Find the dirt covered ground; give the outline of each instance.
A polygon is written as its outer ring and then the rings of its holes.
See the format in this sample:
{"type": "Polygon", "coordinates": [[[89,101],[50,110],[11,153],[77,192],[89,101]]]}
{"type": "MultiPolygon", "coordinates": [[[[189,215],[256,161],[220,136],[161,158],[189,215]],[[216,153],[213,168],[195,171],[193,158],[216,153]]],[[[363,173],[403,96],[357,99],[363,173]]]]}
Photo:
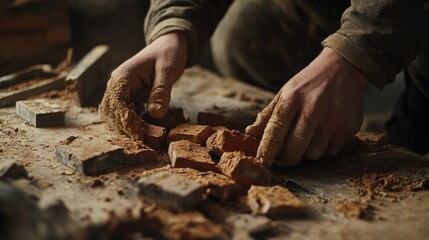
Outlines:
{"type": "MultiPolygon", "coordinates": [[[[167,210],[140,196],[137,184],[139,179],[153,172],[172,171],[202,182],[210,182],[210,177],[176,169],[171,171],[165,149],[157,152],[158,160],[118,167],[114,172],[97,176],[86,176],[78,173],[58,162],[55,155],[55,146],[74,137],[115,139],[119,134],[112,131],[101,121],[95,108],[80,108],[73,105],[64,92],[56,91],[42,96],[63,105],[67,110],[65,127],[51,128],[34,128],[16,115],[14,107],[0,109],[0,161],[15,160],[25,168],[27,175],[19,180],[7,181],[22,190],[42,209],[40,202],[47,198],[60,199],[69,219],[67,231],[77,239],[156,239],[160,238],[175,239],[216,239],[245,238],[268,239],[391,239],[423,239],[429,236],[429,159],[403,149],[383,144],[383,136],[363,132],[336,157],[325,158],[318,161],[305,161],[297,167],[284,167],[275,164],[272,169],[275,174],[272,182],[287,187],[305,203],[306,209],[305,214],[295,217],[275,219],[252,215],[246,203],[246,190],[234,185],[231,191],[235,194],[225,199],[207,197],[194,209],[187,211],[167,210]]],[[[188,120],[195,123],[197,114],[202,111],[221,113],[225,115],[227,127],[242,130],[272,98],[272,94],[232,80],[222,79],[198,68],[186,71],[173,93],[173,106],[183,107],[188,120]]],[[[10,221],[8,227],[22,227],[17,223],[10,221]]],[[[18,207],[12,204],[10,208],[18,207]]]]}

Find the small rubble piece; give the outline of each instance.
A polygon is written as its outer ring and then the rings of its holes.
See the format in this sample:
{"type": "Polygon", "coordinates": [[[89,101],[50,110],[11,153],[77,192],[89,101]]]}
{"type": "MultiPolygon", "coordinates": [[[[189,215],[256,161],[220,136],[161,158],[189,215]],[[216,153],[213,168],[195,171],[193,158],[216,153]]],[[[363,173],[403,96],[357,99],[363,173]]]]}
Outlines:
{"type": "Polygon", "coordinates": [[[38,99],[36,100],[30,100],[20,101],[16,102],[16,114],[22,118],[27,121],[32,125],[38,128],[60,126],[64,126],[65,122],[65,112],[59,104],[53,103],[48,100],[44,99],[38,99]]]}
{"type": "Polygon", "coordinates": [[[205,217],[204,215],[199,212],[195,211],[179,213],[170,211],[170,210],[153,207],[149,207],[143,210],[144,220],[143,224],[155,233],[156,239],[227,239],[226,235],[223,231],[222,226],[213,222],[205,217]]]}
{"type": "Polygon", "coordinates": [[[160,149],[164,142],[166,137],[166,129],[163,127],[158,126],[150,124],[147,124],[147,132],[145,138],[145,144],[151,148],[156,149],[160,149]]]}
{"type": "Polygon", "coordinates": [[[217,171],[216,165],[213,161],[207,149],[196,143],[191,142],[187,140],[179,140],[181,141],[171,142],[168,150],[168,154],[170,158],[172,168],[190,168],[195,169],[201,171],[217,171]]]}
{"type": "Polygon", "coordinates": [[[151,162],[156,160],[157,156],[156,152],[152,149],[144,145],[142,141],[133,140],[124,135],[123,135],[110,139],[111,143],[120,147],[124,148],[124,155],[126,164],[135,166],[140,165],[144,163],[151,162]]]}
{"type": "Polygon", "coordinates": [[[205,145],[207,139],[214,133],[213,129],[206,125],[181,124],[179,124],[173,129],[169,132],[167,140],[169,144],[170,143],[175,141],[184,140],[188,140],[192,142],[197,143],[203,146],[205,145]]]}
{"type": "Polygon", "coordinates": [[[344,201],[338,205],[337,210],[342,213],[347,217],[350,218],[357,218],[361,219],[370,220],[374,218],[374,214],[371,210],[371,206],[370,205],[367,201],[359,202],[347,200],[345,201],[344,201]]]}
{"type": "Polygon", "coordinates": [[[228,226],[231,230],[235,239],[253,239],[251,235],[256,235],[264,232],[269,230],[274,226],[273,222],[269,219],[263,216],[256,216],[249,214],[236,214],[227,218],[225,221],[228,226]]]}
{"type": "Polygon", "coordinates": [[[209,112],[199,112],[197,116],[197,118],[198,124],[202,125],[215,126],[224,126],[225,124],[225,118],[223,115],[209,112]]]}
{"type": "Polygon", "coordinates": [[[27,172],[26,171],[22,165],[13,160],[4,160],[0,161],[0,180],[7,179],[16,179],[27,176],[27,172]]]}
{"type": "Polygon", "coordinates": [[[225,152],[241,151],[246,155],[255,157],[259,146],[260,141],[252,136],[240,133],[239,131],[233,130],[220,130],[207,139],[207,146],[211,152],[215,153],[216,155],[221,156],[225,152]]]}
{"type": "Polygon", "coordinates": [[[84,139],[79,137],[70,142],[62,143],[56,147],[56,156],[58,161],[78,172],[88,175],[95,175],[107,172],[112,170],[123,163],[124,157],[124,149],[115,145],[106,140],[100,139],[84,139]]]}
{"type": "Polygon", "coordinates": [[[230,177],[239,184],[246,187],[250,187],[252,185],[263,185],[267,184],[270,180],[271,176],[269,171],[260,163],[253,158],[254,157],[247,156],[242,152],[225,152],[222,156],[220,161],[217,166],[222,173],[230,177]]]}
{"type": "Polygon", "coordinates": [[[177,126],[178,124],[185,123],[186,121],[183,111],[183,108],[169,108],[167,111],[166,115],[161,119],[156,119],[151,117],[148,113],[144,114],[143,119],[148,123],[164,127],[169,130],[177,126]]]}
{"type": "Polygon", "coordinates": [[[304,203],[297,197],[287,189],[280,186],[252,186],[248,192],[248,204],[253,214],[259,214],[266,215],[272,218],[280,218],[301,215],[304,213],[305,207],[304,203]]]}
{"type": "Polygon", "coordinates": [[[165,207],[180,210],[187,210],[191,209],[199,203],[203,198],[206,187],[194,180],[187,178],[182,175],[164,171],[165,172],[159,172],[149,176],[142,177],[138,182],[140,190],[143,196],[146,196],[154,200],[159,204],[165,207]]]}

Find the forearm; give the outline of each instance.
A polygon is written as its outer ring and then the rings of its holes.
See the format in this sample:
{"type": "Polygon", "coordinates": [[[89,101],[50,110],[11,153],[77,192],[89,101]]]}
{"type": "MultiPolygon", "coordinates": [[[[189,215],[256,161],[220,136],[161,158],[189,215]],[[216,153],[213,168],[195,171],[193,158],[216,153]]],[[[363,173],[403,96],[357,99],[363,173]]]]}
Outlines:
{"type": "Polygon", "coordinates": [[[332,48],[352,63],[372,81],[377,87],[382,88],[388,83],[393,82],[397,74],[419,54],[426,17],[428,13],[423,7],[423,1],[413,0],[399,0],[373,1],[353,0],[351,6],[344,13],[341,22],[341,28],[322,42],[323,46],[332,48]]]}
{"type": "Polygon", "coordinates": [[[151,0],[151,5],[145,21],[145,31],[147,44],[151,43],[160,36],[173,31],[181,31],[186,34],[188,45],[188,65],[192,63],[196,57],[202,50],[208,41],[221,18],[225,13],[232,0],[151,0]]]}

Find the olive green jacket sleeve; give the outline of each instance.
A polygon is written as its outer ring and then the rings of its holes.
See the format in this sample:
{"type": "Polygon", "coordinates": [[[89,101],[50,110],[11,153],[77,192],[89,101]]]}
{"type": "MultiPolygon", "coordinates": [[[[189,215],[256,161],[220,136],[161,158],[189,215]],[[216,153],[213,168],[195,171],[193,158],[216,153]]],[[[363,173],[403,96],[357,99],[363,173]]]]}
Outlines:
{"type": "Polygon", "coordinates": [[[151,5],[146,17],[144,29],[145,29],[146,43],[149,44],[159,37],[167,33],[174,31],[181,31],[186,34],[188,42],[188,65],[194,61],[196,57],[202,50],[207,43],[218,23],[225,13],[232,0],[151,0],[151,5]]]}
{"type": "Polygon", "coordinates": [[[351,0],[351,6],[342,14],[341,24],[341,28],[336,32],[323,41],[322,46],[332,48],[352,63],[366,75],[377,87],[382,88],[388,83],[393,82],[397,73],[404,69],[419,54],[423,39],[423,34],[427,34],[425,27],[428,13],[424,1],[414,0],[391,0],[377,1],[351,0]]]}

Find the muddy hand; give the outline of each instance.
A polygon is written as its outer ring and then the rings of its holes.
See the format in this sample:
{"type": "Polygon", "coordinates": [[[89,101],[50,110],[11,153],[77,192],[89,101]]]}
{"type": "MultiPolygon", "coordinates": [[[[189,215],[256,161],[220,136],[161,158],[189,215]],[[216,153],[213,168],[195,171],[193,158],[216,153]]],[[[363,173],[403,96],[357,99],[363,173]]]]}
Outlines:
{"type": "Polygon", "coordinates": [[[246,133],[262,139],[257,154],[257,159],[263,163],[266,167],[270,166],[284,145],[281,157],[282,162],[287,165],[296,165],[302,158],[315,160],[324,155],[336,155],[353,137],[360,128],[363,116],[362,111],[362,104],[364,92],[368,80],[356,67],[331,49],[325,48],[319,56],[304,69],[287,82],[272,101],[258,116],[255,122],[246,129],[246,133]]]}
{"type": "Polygon", "coordinates": [[[139,114],[144,104],[147,103],[148,111],[151,116],[155,118],[161,118],[165,115],[169,105],[171,92],[173,85],[184,71],[187,60],[187,44],[185,34],[178,32],[172,32],[158,38],[134,56],[122,64],[112,72],[110,80],[108,81],[107,88],[99,109],[102,119],[106,120],[110,126],[122,132],[135,139],[143,140],[145,132],[145,123],[139,114]]]}

